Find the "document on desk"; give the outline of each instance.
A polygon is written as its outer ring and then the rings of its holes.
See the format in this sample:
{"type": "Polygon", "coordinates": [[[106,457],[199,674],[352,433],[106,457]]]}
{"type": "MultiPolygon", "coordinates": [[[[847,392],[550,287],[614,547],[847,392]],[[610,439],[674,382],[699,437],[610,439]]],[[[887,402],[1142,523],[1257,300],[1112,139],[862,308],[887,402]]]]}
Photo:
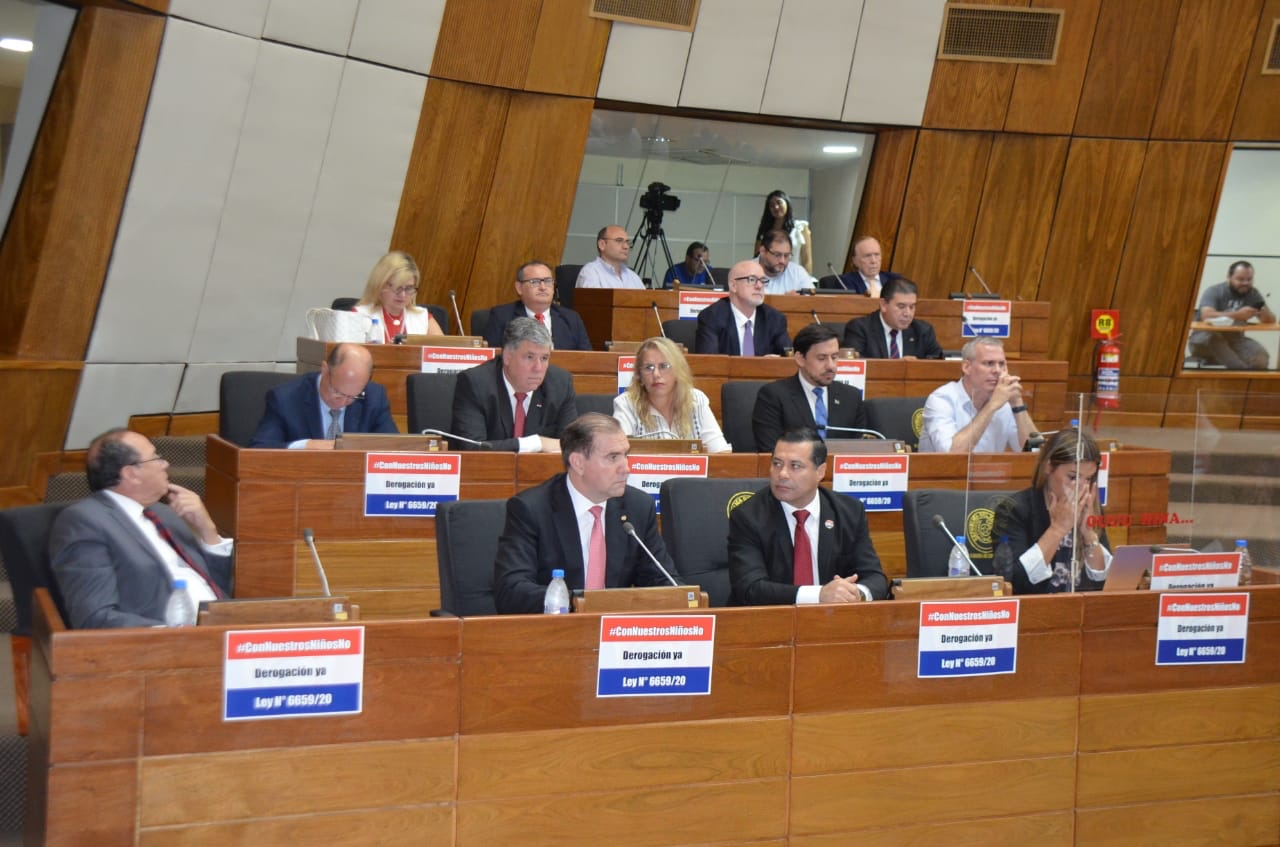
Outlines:
{"type": "Polygon", "coordinates": [[[1001,599],[986,601],[921,602],[918,648],[918,678],[946,678],[1016,673],[1019,599],[1001,599]]]}
{"type": "Polygon", "coordinates": [[[364,663],[364,626],[227,631],[224,641],[224,697],[223,720],[229,721],[352,714],[361,713],[364,663]]]}

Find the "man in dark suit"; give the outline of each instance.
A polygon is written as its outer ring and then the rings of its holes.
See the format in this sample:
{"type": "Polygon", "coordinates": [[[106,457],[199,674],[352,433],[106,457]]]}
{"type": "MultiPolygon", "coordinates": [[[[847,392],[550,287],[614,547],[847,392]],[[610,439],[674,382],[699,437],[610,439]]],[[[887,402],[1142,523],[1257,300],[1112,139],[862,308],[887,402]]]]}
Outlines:
{"type": "MultiPolygon", "coordinates": [[[[576,399],[571,374],[550,364],[551,338],[545,326],[530,318],[517,316],[508,322],[500,358],[458,373],[453,402],[452,431],[466,438],[488,444],[488,450],[526,452],[560,452],[559,440],[562,431],[577,416],[576,399]]],[[[469,445],[459,442],[458,449],[468,449],[469,445]]]]}
{"type": "Polygon", "coordinates": [[[854,262],[857,273],[853,275],[846,282],[853,281],[850,287],[873,298],[881,296],[883,286],[890,281],[902,277],[898,275],[881,269],[882,254],[880,244],[875,238],[868,236],[861,236],[854,241],[854,262]]]}
{"type": "Polygon", "coordinates": [[[854,348],[864,358],[942,359],[944,355],[930,323],[914,319],[919,291],[914,282],[899,277],[886,282],[882,289],[879,311],[847,321],[844,330],[844,346],[854,348]]]}
{"type": "Polygon", "coordinates": [[[780,355],[791,346],[785,315],[764,304],[764,287],[769,282],[760,263],[753,259],[736,263],[730,270],[728,285],[729,295],[699,312],[695,349],[698,354],[751,355],[757,356],[780,355]]]}
{"type": "Polygon", "coordinates": [[[752,427],[758,451],[769,451],[784,431],[805,427],[814,430],[823,438],[858,438],[859,434],[845,432],[834,427],[866,428],[866,416],[862,401],[862,392],[857,388],[835,381],[840,344],[834,331],[822,324],[814,323],[803,328],[795,337],[793,354],[797,367],[796,375],[767,384],[759,390],[753,412],[752,427]]]}
{"type": "Polygon", "coordinates": [[[627,484],[629,443],[616,419],[597,413],[589,413],[570,423],[561,438],[561,451],[566,471],[508,500],[505,526],[495,561],[494,582],[495,603],[499,613],[540,613],[553,568],[563,568],[569,590],[663,585],[670,584],[637,543],[624,532],[623,521],[628,521],[669,573],[675,570],[658,531],[653,497],[627,484]]]}
{"type": "Polygon", "coordinates": [[[497,306],[491,310],[484,336],[487,344],[492,347],[501,346],[507,324],[516,316],[524,316],[536,320],[549,328],[555,349],[591,351],[592,347],[581,317],[573,310],[554,304],[555,280],[550,267],[543,262],[533,261],[520,266],[516,271],[515,288],[520,299],[514,302],[497,306]]]}
{"type": "Polygon", "coordinates": [[[320,374],[308,373],[273,388],[267,395],[265,413],[249,443],[249,447],[282,448],[333,449],[335,437],[343,433],[398,433],[392,418],[385,389],[371,380],[373,365],[369,351],[360,345],[343,343],[335,346],[322,364],[320,374]]]}
{"type": "Polygon", "coordinates": [[[86,454],[87,481],[93,494],[63,510],[55,521],[49,541],[52,566],[73,628],[163,626],[166,606],[176,579],[184,579],[194,604],[230,595],[233,541],[221,537],[198,494],[168,481],[168,464],[144,435],[118,428],[94,438],[86,454]]]}
{"type": "Polygon", "coordinates": [[[810,429],[786,431],[773,447],[769,485],[730,513],[728,553],[733,603],[740,605],[769,605],[855,602],[887,598],[888,584],[872,542],[864,508],[858,499],[818,487],[826,472],[827,445],[810,429]]]}

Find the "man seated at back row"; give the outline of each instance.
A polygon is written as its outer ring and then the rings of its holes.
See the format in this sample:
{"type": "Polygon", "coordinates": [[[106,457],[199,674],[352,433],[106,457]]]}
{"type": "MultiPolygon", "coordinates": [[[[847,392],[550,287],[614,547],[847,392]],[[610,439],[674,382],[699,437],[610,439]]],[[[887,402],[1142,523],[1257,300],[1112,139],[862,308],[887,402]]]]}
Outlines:
{"type": "Polygon", "coordinates": [[[616,288],[641,289],[645,287],[640,277],[626,265],[631,243],[624,228],[616,225],[609,225],[599,231],[596,242],[598,255],[597,259],[583,266],[576,281],[575,288],[616,288]]]}
{"type": "Polygon", "coordinates": [[[752,415],[752,427],[757,452],[770,452],[783,431],[806,428],[815,430],[821,438],[859,438],[861,434],[848,432],[842,428],[867,428],[861,390],[835,381],[840,346],[834,331],[822,324],[814,323],[806,326],[795,335],[793,356],[798,370],[795,375],[765,385],[758,392],[752,415]]]}
{"type": "MultiPolygon", "coordinates": [[[[528,317],[515,317],[508,323],[503,339],[503,348],[498,358],[459,373],[454,393],[451,430],[470,441],[483,443],[486,449],[526,453],[560,451],[559,438],[564,428],[577,416],[576,399],[571,374],[549,363],[552,349],[551,337],[545,326],[528,317]]],[[[472,445],[463,442],[450,447],[468,450],[472,445]]]]}
{"type": "Polygon", "coordinates": [[[627,484],[629,442],[615,418],[590,412],[567,425],[560,442],[565,471],[508,500],[505,525],[494,564],[494,601],[499,613],[540,613],[553,568],[563,568],[569,591],[670,584],[634,539],[628,538],[622,522],[629,522],[669,573],[675,570],[658,531],[653,496],[627,484]]]}
{"type": "Polygon", "coordinates": [[[879,311],[849,320],[844,327],[844,346],[852,348],[863,358],[942,359],[944,354],[929,323],[915,318],[919,290],[913,281],[896,276],[884,284],[881,291],[879,311]]]}
{"type": "Polygon", "coordinates": [[[756,356],[781,355],[791,346],[785,315],[764,303],[764,287],[768,281],[760,264],[753,259],[734,264],[729,272],[728,295],[703,309],[698,315],[695,352],[701,354],[756,356]]]}
{"type": "Polygon", "coordinates": [[[343,344],[334,346],[318,373],[307,373],[273,388],[267,395],[265,413],[249,443],[250,448],[332,449],[336,438],[343,433],[398,433],[392,418],[385,389],[371,380],[373,369],[372,357],[367,349],[357,344],[343,344]]]}
{"type": "Polygon", "coordinates": [[[49,548],[53,570],[73,628],[160,626],[165,623],[165,609],[176,579],[183,579],[194,603],[230,596],[233,541],[221,537],[198,494],[168,481],[168,464],[145,435],[122,429],[112,429],[92,440],[86,455],[87,482],[93,494],[61,511],[52,529],[49,548]]]}
{"type": "Polygon", "coordinates": [[[519,299],[512,303],[496,306],[490,310],[488,322],[484,332],[485,342],[491,347],[500,347],[507,325],[515,316],[524,316],[538,321],[549,329],[555,349],[590,351],[592,347],[584,324],[577,312],[554,303],[555,279],[550,267],[543,262],[533,261],[520,266],[516,272],[514,286],[519,299]]]}
{"type": "MultiPolygon", "coordinates": [[[[1227,281],[1208,287],[1200,298],[1197,318],[1202,321],[1221,320],[1226,319],[1232,326],[1243,326],[1254,320],[1262,324],[1276,324],[1276,315],[1268,308],[1264,297],[1254,286],[1254,269],[1250,262],[1241,260],[1230,264],[1227,281]]],[[[1264,370],[1268,367],[1269,354],[1261,344],[1238,331],[1195,330],[1189,338],[1190,353],[1232,370],[1264,370]]]]}
{"type": "Polygon", "coordinates": [[[1009,373],[1002,342],[992,338],[974,338],[962,348],[962,379],[944,385],[932,392],[926,400],[918,452],[949,452],[953,453],[1019,451],[1036,428],[1023,401],[1020,378],[1009,373]]]}

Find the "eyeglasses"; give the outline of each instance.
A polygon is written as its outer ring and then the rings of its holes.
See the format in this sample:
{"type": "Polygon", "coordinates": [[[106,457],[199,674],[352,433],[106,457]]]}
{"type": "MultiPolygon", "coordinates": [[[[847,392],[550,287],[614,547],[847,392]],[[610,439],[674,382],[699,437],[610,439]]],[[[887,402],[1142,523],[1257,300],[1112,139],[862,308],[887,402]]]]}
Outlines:
{"type": "Polygon", "coordinates": [[[402,295],[407,295],[412,296],[416,294],[418,286],[392,287],[388,286],[388,290],[397,296],[402,295]]]}
{"type": "Polygon", "coordinates": [[[766,248],[766,252],[777,260],[781,261],[783,260],[790,261],[793,257],[793,252],[783,253],[766,248]]]}
{"type": "Polygon", "coordinates": [[[150,458],[130,463],[135,466],[139,466],[144,465],[150,462],[162,461],[166,461],[164,457],[158,453],[156,455],[150,458]]]}
{"type": "Polygon", "coordinates": [[[670,362],[663,362],[658,364],[648,363],[640,366],[640,370],[644,373],[650,375],[654,374],[656,370],[664,373],[670,370],[672,366],[670,362]]]}
{"type": "Polygon", "coordinates": [[[522,284],[540,287],[550,287],[554,285],[554,279],[551,277],[546,277],[542,278],[533,278],[518,281],[522,284]]]}
{"type": "Polygon", "coordinates": [[[355,395],[346,394],[338,390],[330,384],[330,391],[339,398],[352,402],[365,399],[366,397],[366,392],[362,390],[362,391],[355,395]]]}
{"type": "Polygon", "coordinates": [[[755,276],[742,276],[733,278],[733,282],[745,282],[750,285],[758,285],[763,286],[767,284],[769,278],[762,276],[755,276]]]}
{"type": "Polygon", "coordinates": [[[631,239],[623,237],[616,237],[611,239],[607,238],[600,240],[611,241],[621,246],[630,246],[632,243],[631,239]]]}

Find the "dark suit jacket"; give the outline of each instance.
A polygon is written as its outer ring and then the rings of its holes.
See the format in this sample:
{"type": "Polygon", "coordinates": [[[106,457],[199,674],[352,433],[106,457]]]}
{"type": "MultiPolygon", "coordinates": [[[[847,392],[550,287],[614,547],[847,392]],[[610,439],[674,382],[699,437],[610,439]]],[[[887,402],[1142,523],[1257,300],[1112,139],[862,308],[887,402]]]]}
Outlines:
{"type": "MultiPolygon", "coordinates": [[[[843,346],[858,350],[863,359],[889,359],[889,352],[885,339],[879,310],[867,315],[852,319],[845,324],[843,346]]],[[[899,336],[900,355],[926,359],[942,359],[944,355],[931,325],[923,320],[914,320],[899,336]]]]}
{"type": "MultiPolygon", "coordinates": [[[[170,574],[152,546],[122,510],[104,493],[98,492],[64,509],[54,524],[50,538],[51,563],[73,628],[138,627],[164,625],[164,611],[171,591],[170,574]]],[[[152,507],[190,559],[210,576],[229,597],[231,593],[232,557],[207,554],[189,526],[167,506],[159,502],[152,507]]]]}
{"type": "MultiPolygon", "coordinates": [[[[273,388],[267,393],[265,413],[249,443],[249,447],[266,448],[285,448],[292,442],[303,439],[324,439],[329,420],[321,420],[319,410],[318,373],[312,371],[273,388]]],[[[343,431],[355,433],[399,433],[391,416],[386,390],[371,380],[365,388],[365,398],[354,402],[345,409],[343,431]]]]}
{"type": "MultiPolygon", "coordinates": [[[[501,356],[484,364],[458,372],[453,404],[452,431],[473,440],[490,442],[490,449],[500,451],[518,451],[518,442],[514,435],[514,416],[503,378],[501,356]]],[[[541,385],[533,394],[526,417],[525,435],[537,434],[551,438],[559,438],[564,428],[577,417],[576,399],[571,374],[551,364],[541,385]]],[[[456,449],[471,449],[464,443],[457,443],[456,449]]]]}
{"type": "MultiPolygon", "coordinates": [[[[781,504],[766,486],[730,513],[728,553],[733,603],[737,605],[778,605],[795,604],[797,589],[793,583],[794,539],[781,504]]],[[[845,578],[857,574],[859,584],[869,589],[873,599],[885,599],[888,593],[888,583],[871,540],[864,507],[856,498],[819,488],[820,512],[818,516],[818,570],[821,584],[825,584],[838,575],[845,578]]]]}
{"type": "MultiPolygon", "coordinates": [[[[551,322],[551,330],[555,349],[591,351],[592,347],[583,322],[578,313],[570,309],[553,304],[548,311],[551,322]]],[[[516,316],[526,316],[524,304],[518,300],[513,303],[498,305],[491,309],[484,336],[487,344],[492,347],[501,347],[504,333],[507,325],[516,316]]]]}
{"type": "MultiPolygon", "coordinates": [[[[1009,544],[1015,558],[1012,583],[1014,594],[1044,594],[1070,590],[1068,585],[1055,589],[1050,578],[1035,584],[1031,583],[1022,565],[1017,561],[1049,528],[1051,521],[1043,492],[1034,488],[1027,488],[1017,493],[997,511],[992,537],[997,543],[1003,534],[1009,536],[1009,544]]],[[[1100,590],[1104,583],[1090,579],[1087,571],[1082,571],[1082,590],[1100,590]]],[[[1103,545],[1111,549],[1104,528],[1099,536],[1103,545]]],[[[1053,563],[1048,561],[1049,568],[1053,568],[1053,563]]]]}
{"type": "MultiPolygon", "coordinates": [[[[817,425],[805,395],[805,390],[797,375],[767,384],[759,390],[753,412],[752,425],[757,451],[771,452],[777,440],[785,431],[801,427],[816,429],[817,425]]],[[[867,428],[866,415],[862,400],[862,392],[855,387],[833,382],[825,391],[829,425],[860,428],[867,428]]],[[[859,438],[856,433],[829,432],[829,438],[859,438]]]]}
{"type": "MultiPolygon", "coordinates": [[[[740,340],[729,297],[725,297],[700,312],[697,321],[697,332],[694,352],[701,354],[741,355],[740,340]]],[[[760,356],[771,354],[783,355],[785,350],[791,347],[791,340],[788,334],[786,316],[766,304],[757,307],[753,329],[755,355],[760,356]]]]}
{"type": "MultiPolygon", "coordinates": [[[[569,591],[580,590],[585,587],[585,566],[577,523],[565,473],[560,473],[543,483],[508,499],[505,526],[495,561],[494,582],[495,603],[499,613],[541,613],[545,594],[553,568],[563,568],[569,591]]],[[[669,584],[637,544],[624,533],[620,520],[624,514],[659,561],[674,575],[675,569],[658,532],[653,497],[638,489],[629,486],[621,497],[608,499],[603,517],[607,550],[605,585],[610,588],[669,584]]]]}

